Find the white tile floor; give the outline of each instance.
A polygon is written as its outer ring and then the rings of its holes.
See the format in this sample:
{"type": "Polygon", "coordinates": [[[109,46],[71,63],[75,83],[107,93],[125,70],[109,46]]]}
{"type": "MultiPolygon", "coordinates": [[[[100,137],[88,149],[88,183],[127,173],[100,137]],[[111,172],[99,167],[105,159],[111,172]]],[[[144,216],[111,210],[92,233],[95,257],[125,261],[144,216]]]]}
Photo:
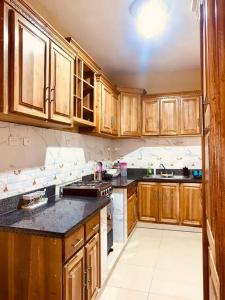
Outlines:
{"type": "Polygon", "coordinates": [[[99,300],[203,300],[202,289],[202,261],[201,238],[201,233],[175,231],[140,228],[137,228],[129,241],[102,294],[99,300]]]}

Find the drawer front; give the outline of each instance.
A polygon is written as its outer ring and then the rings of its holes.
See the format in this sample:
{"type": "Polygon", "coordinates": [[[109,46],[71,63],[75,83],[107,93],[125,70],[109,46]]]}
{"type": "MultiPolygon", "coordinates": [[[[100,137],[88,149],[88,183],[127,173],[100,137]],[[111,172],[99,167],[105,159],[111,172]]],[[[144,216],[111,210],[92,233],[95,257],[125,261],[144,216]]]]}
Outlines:
{"type": "Polygon", "coordinates": [[[64,244],[64,261],[66,261],[78,250],[83,246],[85,240],[84,231],[84,226],[81,226],[76,230],[69,236],[65,239],[64,244]]]}
{"type": "Polygon", "coordinates": [[[86,228],[86,240],[90,240],[88,239],[90,238],[98,232],[100,227],[100,216],[98,212],[97,214],[95,214],[92,218],[87,221],[85,226],[86,228]]]}
{"type": "Polygon", "coordinates": [[[129,199],[133,194],[137,192],[137,183],[135,182],[133,183],[132,183],[128,186],[127,191],[127,198],[129,199]]]}

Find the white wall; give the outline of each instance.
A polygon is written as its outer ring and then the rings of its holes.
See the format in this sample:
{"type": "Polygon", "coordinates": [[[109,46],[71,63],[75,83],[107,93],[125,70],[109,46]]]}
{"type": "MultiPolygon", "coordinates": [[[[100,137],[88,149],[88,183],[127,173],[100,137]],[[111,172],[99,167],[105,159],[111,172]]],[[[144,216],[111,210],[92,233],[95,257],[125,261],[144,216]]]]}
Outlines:
{"type": "Polygon", "coordinates": [[[125,87],[144,88],[146,89],[147,93],[159,93],[187,91],[196,90],[201,90],[201,76],[200,69],[191,69],[189,70],[182,70],[162,72],[143,73],[143,72],[138,73],[134,74],[122,74],[124,73],[111,74],[112,80],[113,78],[117,85],[125,87]]]}

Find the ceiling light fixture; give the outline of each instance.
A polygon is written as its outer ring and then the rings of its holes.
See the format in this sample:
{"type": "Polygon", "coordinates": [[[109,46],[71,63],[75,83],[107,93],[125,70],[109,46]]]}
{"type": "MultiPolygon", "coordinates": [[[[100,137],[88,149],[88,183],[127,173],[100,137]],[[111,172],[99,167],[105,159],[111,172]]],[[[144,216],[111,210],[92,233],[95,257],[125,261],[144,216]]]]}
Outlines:
{"type": "Polygon", "coordinates": [[[131,3],[130,10],[131,14],[135,16],[136,17],[136,21],[137,29],[140,34],[146,38],[151,38],[156,36],[162,33],[164,30],[168,21],[169,14],[169,10],[167,5],[166,4],[165,0],[135,0],[131,3]]]}

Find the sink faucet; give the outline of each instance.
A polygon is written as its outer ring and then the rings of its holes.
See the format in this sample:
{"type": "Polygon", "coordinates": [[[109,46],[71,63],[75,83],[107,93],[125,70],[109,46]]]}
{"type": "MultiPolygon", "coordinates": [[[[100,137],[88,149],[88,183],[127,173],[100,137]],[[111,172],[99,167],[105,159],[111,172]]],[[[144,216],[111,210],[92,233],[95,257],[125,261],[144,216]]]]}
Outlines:
{"type": "Polygon", "coordinates": [[[165,171],[166,169],[164,165],[164,164],[161,163],[159,166],[160,169],[162,167],[165,171]]]}

